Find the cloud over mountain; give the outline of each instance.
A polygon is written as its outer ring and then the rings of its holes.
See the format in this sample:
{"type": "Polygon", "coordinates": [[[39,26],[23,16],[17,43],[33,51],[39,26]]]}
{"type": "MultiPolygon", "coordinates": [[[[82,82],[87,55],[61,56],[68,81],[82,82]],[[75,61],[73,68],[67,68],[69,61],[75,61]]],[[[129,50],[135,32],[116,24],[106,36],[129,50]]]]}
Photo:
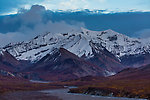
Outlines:
{"type": "Polygon", "coordinates": [[[79,31],[80,29],[80,27],[84,27],[84,23],[80,22],[76,22],[76,21],[69,24],[62,20],[60,21],[53,21],[50,19],[51,18],[46,16],[51,14],[50,13],[48,10],[46,10],[44,6],[37,5],[33,5],[30,10],[22,9],[19,10],[17,15],[9,16],[4,16],[1,21],[2,22],[0,26],[2,26],[1,29],[0,36],[0,40],[1,44],[0,45],[5,45],[11,42],[17,42],[21,40],[26,40],[30,39],[35,36],[42,33],[47,32],[57,33],[60,32],[64,32],[79,31]],[[18,39],[14,38],[17,37],[18,39]],[[6,40],[8,41],[5,41],[6,40]]]}
{"type": "Polygon", "coordinates": [[[0,36],[1,34],[0,41],[1,42],[0,46],[5,45],[11,42],[17,42],[21,40],[28,40],[37,35],[42,33],[49,32],[47,31],[54,33],[63,32],[61,33],[75,31],[80,31],[80,27],[85,27],[91,30],[101,31],[104,30],[111,29],[129,36],[134,37],[145,37],[149,36],[149,31],[146,30],[150,28],[150,21],[149,16],[150,18],[150,12],[134,12],[114,13],[114,12],[106,14],[104,12],[108,11],[106,10],[88,10],[88,9],[76,11],[72,10],[73,11],[62,11],[56,10],[58,11],[47,10],[44,6],[40,5],[34,5],[29,9],[19,9],[17,14],[14,15],[0,16],[0,36]],[[19,39],[13,38],[11,37],[16,37],[19,39]],[[4,40],[8,40],[6,41],[4,43],[4,40]]]}

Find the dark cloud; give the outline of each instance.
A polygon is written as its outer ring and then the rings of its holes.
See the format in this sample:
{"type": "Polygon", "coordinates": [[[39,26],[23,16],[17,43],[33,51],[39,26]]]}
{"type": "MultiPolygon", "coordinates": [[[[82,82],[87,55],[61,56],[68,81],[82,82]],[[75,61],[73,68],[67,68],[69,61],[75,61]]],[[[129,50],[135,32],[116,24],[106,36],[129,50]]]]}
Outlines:
{"type": "Polygon", "coordinates": [[[52,21],[49,16],[46,16],[46,14],[50,15],[49,11],[46,10],[45,7],[38,5],[33,5],[30,10],[23,9],[19,10],[18,14],[16,15],[10,16],[6,16],[2,18],[1,17],[0,32],[0,45],[4,46],[5,45],[11,42],[18,42],[23,40],[27,40],[30,39],[35,36],[42,33],[49,32],[56,33],[63,32],[80,31],[80,27],[84,27],[84,23],[80,22],[77,22],[69,21],[72,22],[71,24],[67,23],[64,21],[63,20],[59,21],[52,21]]]}
{"type": "Polygon", "coordinates": [[[102,13],[94,14],[90,14],[84,11],[80,11],[76,12],[68,13],[68,12],[64,14],[64,12],[60,13],[61,12],[55,12],[55,14],[53,14],[53,20],[63,20],[68,22],[69,24],[69,20],[81,21],[85,23],[85,25],[88,29],[93,30],[99,31],[104,30],[111,29],[120,33],[122,33],[129,36],[134,37],[132,36],[137,37],[137,35],[135,35],[136,32],[144,29],[149,29],[150,27],[150,12],[133,12],[115,13],[104,14],[102,13]]]}
{"type": "Polygon", "coordinates": [[[45,7],[38,5],[33,5],[29,11],[27,11],[23,10],[18,13],[20,13],[20,17],[24,25],[25,24],[30,24],[28,23],[35,24],[40,23],[42,20],[42,14],[46,11],[45,8],[45,7]]]}
{"type": "Polygon", "coordinates": [[[96,13],[94,14],[88,10],[79,11],[75,12],[65,12],[45,10],[45,7],[44,7],[40,5],[33,5],[30,10],[24,9],[20,9],[16,15],[2,16],[0,16],[0,45],[4,45],[10,42],[16,42],[30,39],[36,35],[49,31],[54,33],[63,32],[80,31],[80,27],[85,27],[91,30],[101,31],[102,30],[111,29],[129,36],[136,37],[142,37],[147,36],[148,32],[144,30],[146,29],[150,29],[150,12],[129,12],[123,13],[103,14],[102,12],[104,11],[99,11],[100,13],[96,13]],[[1,40],[7,40],[7,37],[9,41],[4,42],[1,40]],[[12,37],[18,37],[19,39],[14,38],[12,37]]]}

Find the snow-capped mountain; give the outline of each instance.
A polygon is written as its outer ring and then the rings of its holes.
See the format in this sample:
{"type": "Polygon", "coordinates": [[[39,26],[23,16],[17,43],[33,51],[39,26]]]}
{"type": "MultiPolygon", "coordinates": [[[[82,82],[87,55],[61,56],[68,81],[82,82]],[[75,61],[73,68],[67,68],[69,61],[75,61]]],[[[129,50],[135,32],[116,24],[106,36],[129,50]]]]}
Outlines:
{"type": "Polygon", "coordinates": [[[116,32],[112,30],[100,31],[92,31],[82,28],[82,32],[76,33],[77,32],[65,33],[59,33],[55,34],[51,33],[42,34],[27,42],[23,42],[15,44],[10,44],[4,47],[5,51],[6,50],[15,57],[19,60],[29,60],[33,62],[37,62],[38,61],[42,58],[48,54],[51,54],[57,48],[64,48],[73,53],[79,57],[85,56],[88,58],[92,57],[93,55],[92,47],[91,44],[93,43],[97,43],[99,44],[113,54],[118,58],[120,58],[126,55],[132,55],[149,53],[150,51],[150,41],[139,39],[135,39],[116,32]]]}
{"type": "Polygon", "coordinates": [[[115,56],[119,58],[123,56],[128,55],[143,54],[147,52],[149,53],[150,52],[149,47],[150,49],[150,42],[147,38],[147,40],[141,39],[131,38],[122,34],[116,32],[110,29],[109,30],[97,32],[98,31],[92,31],[85,29],[84,28],[84,33],[88,32],[94,42],[99,43],[104,47],[110,52],[115,55],[115,56]]]}
{"type": "Polygon", "coordinates": [[[36,37],[29,41],[14,44],[12,43],[7,45],[0,50],[0,55],[4,56],[4,51],[10,54],[16,58],[19,62],[22,67],[17,68],[19,72],[23,72],[25,76],[32,78],[50,80],[62,80],[81,77],[91,75],[109,76],[115,74],[123,69],[127,67],[138,67],[142,65],[149,64],[150,60],[150,41],[147,39],[141,39],[131,38],[122,34],[116,32],[112,30],[98,31],[91,31],[85,28],[81,28],[81,32],[58,33],[54,34],[49,32],[40,35],[36,37]]]}

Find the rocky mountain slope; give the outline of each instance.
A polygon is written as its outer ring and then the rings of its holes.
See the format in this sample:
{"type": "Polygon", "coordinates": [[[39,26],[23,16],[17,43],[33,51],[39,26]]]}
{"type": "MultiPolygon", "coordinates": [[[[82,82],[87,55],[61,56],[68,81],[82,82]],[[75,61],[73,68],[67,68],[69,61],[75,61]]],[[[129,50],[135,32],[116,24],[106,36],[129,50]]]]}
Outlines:
{"type": "Polygon", "coordinates": [[[14,58],[16,57],[14,57],[6,51],[2,50],[1,49],[0,56],[0,68],[1,70],[12,71],[15,69],[17,69],[18,66],[19,68],[20,62],[19,61],[14,58]]]}
{"type": "Polygon", "coordinates": [[[128,68],[123,70],[114,76],[110,78],[117,80],[115,79],[123,80],[121,79],[135,80],[146,80],[144,79],[149,80],[150,76],[150,65],[146,65],[138,68],[128,68]]]}
{"type": "MultiPolygon", "coordinates": [[[[41,79],[50,80],[64,80],[73,79],[90,75],[95,76],[102,76],[105,70],[104,70],[98,66],[96,66],[88,62],[83,59],[80,58],[74,54],[66,50],[66,49],[61,48],[57,50],[51,54],[52,55],[48,54],[39,61],[37,63],[33,64],[33,66],[29,68],[28,68],[23,72],[27,72],[31,71],[31,73],[36,73],[41,79]]],[[[31,77],[33,77],[32,74],[31,77]]]]}

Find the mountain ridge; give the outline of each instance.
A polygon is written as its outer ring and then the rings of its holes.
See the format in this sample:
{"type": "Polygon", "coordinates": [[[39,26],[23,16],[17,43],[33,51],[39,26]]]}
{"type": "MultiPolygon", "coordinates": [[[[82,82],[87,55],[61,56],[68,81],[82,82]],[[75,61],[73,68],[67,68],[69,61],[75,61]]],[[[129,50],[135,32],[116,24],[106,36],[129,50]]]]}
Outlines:
{"type": "MultiPolygon", "coordinates": [[[[25,42],[21,42],[16,44],[9,44],[2,48],[2,50],[6,51],[19,61],[26,61],[31,63],[26,67],[20,68],[20,72],[26,70],[27,73],[31,73],[32,74],[28,76],[38,77],[38,79],[42,77],[44,80],[44,77],[51,76],[59,76],[54,79],[69,79],[70,74],[73,78],[85,77],[83,76],[94,75],[109,76],[113,75],[122,70],[128,68],[134,67],[138,67],[146,64],[150,64],[149,62],[150,56],[150,43],[149,41],[145,42],[146,40],[130,38],[130,37],[124,35],[109,29],[105,31],[91,31],[87,29],[83,28],[81,28],[81,32],[59,33],[54,34],[49,32],[45,33],[46,34],[39,35],[29,41],[25,42]],[[52,73],[57,71],[52,69],[58,68],[58,67],[63,70],[66,66],[67,67],[62,74],[56,73],[52,73]],[[76,65],[77,69],[76,75],[73,74],[74,72],[71,73],[67,71],[74,67],[73,63],[76,65]],[[41,70],[44,70],[47,75],[43,76],[40,75],[44,72],[41,70]],[[81,74],[79,69],[86,73],[83,75],[81,74]],[[69,60],[65,57],[68,56],[70,60],[69,60]],[[95,71],[92,69],[96,67],[95,71]],[[45,68],[47,69],[48,68],[50,70],[45,70],[45,68]],[[59,61],[56,63],[57,59],[59,61]],[[96,73],[100,73],[101,74],[96,74],[96,73]],[[82,65],[78,65],[78,63],[80,64],[82,65]],[[57,67],[55,66],[58,65],[57,67]]],[[[3,54],[2,51],[1,54],[3,54]]]]}
{"type": "Polygon", "coordinates": [[[150,41],[146,40],[138,39],[131,38],[124,35],[116,32],[110,29],[109,29],[105,31],[91,31],[87,29],[83,28],[81,28],[82,32],[78,32],[64,33],[59,33],[55,34],[48,32],[46,34],[42,35],[40,35],[31,40],[27,42],[22,42],[15,44],[10,44],[4,47],[4,49],[14,56],[19,60],[32,60],[30,61],[35,62],[37,61],[43,57],[48,53],[50,53],[53,49],[58,48],[64,48],[75,54],[80,57],[85,54],[88,58],[88,56],[92,56],[92,50],[90,44],[91,40],[94,43],[98,43],[104,47],[110,52],[120,59],[122,57],[126,55],[130,55],[141,54],[150,53],[150,41]],[[43,54],[41,55],[40,56],[40,51],[43,54]]]}

